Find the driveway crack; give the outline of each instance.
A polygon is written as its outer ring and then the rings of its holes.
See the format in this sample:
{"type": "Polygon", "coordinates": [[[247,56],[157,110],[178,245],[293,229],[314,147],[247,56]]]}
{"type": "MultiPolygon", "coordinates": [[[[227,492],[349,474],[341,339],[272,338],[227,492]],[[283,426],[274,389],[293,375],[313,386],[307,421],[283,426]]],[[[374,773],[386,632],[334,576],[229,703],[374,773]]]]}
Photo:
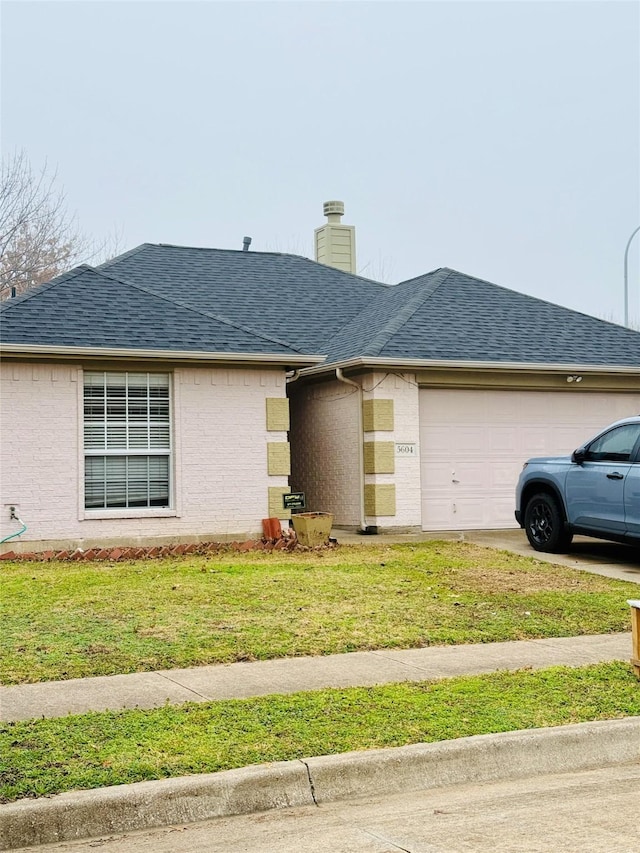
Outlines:
{"type": "Polygon", "coordinates": [[[371,831],[372,830],[363,829],[362,831],[369,835],[373,838],[379,841],[383,842],[392,846],[399,851],[402,851],[402,853],[413,853],[413,851],[408,848],[399,845],[394,842],[388,838],[380,835],[371,831]]]}

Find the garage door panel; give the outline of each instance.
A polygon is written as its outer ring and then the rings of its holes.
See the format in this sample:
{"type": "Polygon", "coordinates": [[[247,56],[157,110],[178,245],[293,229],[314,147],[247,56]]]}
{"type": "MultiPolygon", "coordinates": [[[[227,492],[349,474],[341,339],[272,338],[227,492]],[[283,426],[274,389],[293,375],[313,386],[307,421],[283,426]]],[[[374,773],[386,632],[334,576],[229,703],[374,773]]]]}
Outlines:
{"type": "Polygon", "coordinates": [[[505,489],[512,490],[522,468],[522,464],[510,462],[501,462],[489,467],[487,474],[487,480],[492,490],[501,489],[505,489]]]}
{"type": "Polygon", "coordinates": [[[499,529],[505,527],[516,527],[514,512],[514,497],[513,490],[510,490],[510,494],[501,498],[495,498],[490,501],[486,501],[487,505],[490,509],[489,516],[486,525],[487,528],[499,529]]]}
{"type": "Polygon", "coordinates": [[[450,506],[446,505],[441,501],[429,500],[422,502],[422,513],[433,520],[434,530],[463,529],[475,529],[482,528],[486,525],[485,512],[477,501],[470,499],[453,502],[450,506]],[[454,525],[451,520],[453,516],[455,523],[454,525]]]}
{"type": "MultiPolygon", "coordinates": [[[[597,429],[593,430],[587,425],[574,425],[554,428],[547,437],[545,452],[548,455],[570,454],[587,439],[592,432],[597,432],[597,429]]],[[[599,429],[609,421],[600,421],[599,429]]]]}
{"type": "Polygon", "coordinates": [[[514,453],[519,452],[519,437],[515,428],[511,426],[507,427],[497,426],[498,427],[485,429],[486,436],[485,440],[488,448],[492,455],[496,453],[501,454],[507,452],[514,453]]]}
{"type": "Polygon", "coordinates": [[[473,490],[482,491],[486,483],[486,463],[482,461],[475,462],[466,460],[459,460],[457,464],[451,466],[449,479],[451,484],[456,487],[453,491],[454,495],[461,491],[461,487],[465,490],[473,490]]]}
{"type": "Polygon", "coordinates": [[[483,528],[486,523],[486,511],[478,501],[470,499],[462,499],[455,502],[453,506],[453,514],[459,526],[463,529],[472,529],[483,528]]]}
{"type": "Polygon", "coordinates": [[[500,398],[491,397],[486,399],[485,409],[488,420],[512,422],[521,419],[523,414],[524,402],[522,399],[508,393],[500,398]]]}
{"type": "Polygon", "coordinates": [[[538,427],[526,426],[521,429],[520,433],[519,450],[523,459],[533,456],[543,455],[547,455],[547,448],[549,444],[549,436],[538,427]]]}
{"type": "Polygon", "coordinates": [[[452,476],[452,466],[450,462],[443,463],[441,462],[422,462],[421,469],[421,476],[423,483],[428,476],[432,489],[439,489],[450,487],[452,476]]]}
{"type": "Polygon", "coordinates": [[[443,451],[449,456],[452,452],[459,453],[472,453],[476,455],[482,451],[483,445],[483,437],[479,433],[477,428],[473,425],[457,425],[453,424],[444,430],[441,438],[443,451]]]}
{"type": "Polygon", "coordinates": [[[447,429],[444,426],[440,427],[432,425],[429,429],[429,447],[425,449],[425,455],[434,458],[438,458],[444,455],[448,456],[450,452],[450,442],[447,429]]]}
{"type": "Polygon", "coordinates": [[[519,445],[519,449],[520,455],[523,460],[534,456],[549,456],[550,448],[558,443],[554,431],[545,430],[541,424],[537,427],[529,428],[523,431],[519,445]]]}
{"type": "Polygon", "coordinates": [[[423,529],[439,530],[460,529],[452,525],[451,520],[452,510],[450,505],[440,500],[434,499],[423,499],[421,506],[423,519],[428,518],[431,526],[423,529]]]}
{"type": "Polygon", "coordinates": [[[460,427],[453,424],[451,427],[430,430],[430,437],[429,446],[425,450],[423,456],[435,460],[453,455],[468,454],[476,456],[483,451],[485,438],[478,434],[478,430],[471,426],[460,427]]]}
{"type": "Polygon", "coordinates": [[[420,393],[420,439],[422,494],[422,522],[424,530],[514,527],[516,522],[513,515],[515,486],[524,461],[531,456],[567,455],[613,420],[640,412],[640,394],[620,394],[590,393],[575,389],[559,392],[440,390],[422,389],[420,393]]]}

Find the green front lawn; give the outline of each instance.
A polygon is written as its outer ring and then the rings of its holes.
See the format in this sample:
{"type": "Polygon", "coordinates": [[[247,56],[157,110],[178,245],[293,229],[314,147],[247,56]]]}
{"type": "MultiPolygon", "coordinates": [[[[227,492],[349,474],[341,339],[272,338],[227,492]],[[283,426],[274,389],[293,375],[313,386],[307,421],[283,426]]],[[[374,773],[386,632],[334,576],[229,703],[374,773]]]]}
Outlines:
{"type": "Polygon", "coordinates": [[[51,720],[36,720],[0,725],[0,802],[61,792],[222,770],[254,764],[351,751],[451,739],[465,736],[640,715],[640,686],[627,663],[609,663],[573,669],[559,667],[541,671],[520,671],[413,684],[394,684],[379,687],[321,691],[155,709],[94,713],[51,720]]]}
{"type": "Polygon", "coordinates": [[[0,607],[0,682],[9,684],[289,656],[328,654],[370,649],[497,641],[613,632],[629,630],[628,598],[637,597],[637,586],[465,543],[428,542],[408,545],[345,546],[334,550],[287,554],[248,553],[120,562],[83,562],[37,563],[3,562],[0,607]]]}

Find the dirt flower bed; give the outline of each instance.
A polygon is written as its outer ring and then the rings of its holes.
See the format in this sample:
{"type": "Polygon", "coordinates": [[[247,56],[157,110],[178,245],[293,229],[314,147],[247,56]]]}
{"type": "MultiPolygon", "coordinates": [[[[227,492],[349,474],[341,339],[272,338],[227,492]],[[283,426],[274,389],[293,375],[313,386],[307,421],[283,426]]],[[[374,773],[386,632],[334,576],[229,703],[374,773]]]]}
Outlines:
{"type": "Polygon", "coordinates": [[[79,548],[72,550],[50,550],[19,553],[8,551],[0,554],[0,560],[49,562],[54,561],[121,561],[189,555],[199,555],[256,551],[302,551],[319,550],[336,547],[336,540],[330,540],[327,544],[311,547],[302,545],[293,534],[287,537],[225,542],[211,542],[139,547],[135,546],[121,546],[109,548],[97,547],[85,549],[79,548]]]}

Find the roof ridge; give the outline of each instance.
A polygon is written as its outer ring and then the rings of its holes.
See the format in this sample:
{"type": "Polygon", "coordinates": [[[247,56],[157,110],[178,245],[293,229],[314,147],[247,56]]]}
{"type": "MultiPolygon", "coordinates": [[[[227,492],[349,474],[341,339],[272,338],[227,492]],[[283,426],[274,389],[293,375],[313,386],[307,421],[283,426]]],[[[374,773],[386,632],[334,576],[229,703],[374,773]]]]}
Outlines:
{"type": "Polygon", "coordinates": [[[260,250],[252,249],[254,250],[235,249],[218,247],[204,246],[188,246],[179,244],[163,243],[150,243],[146,245],[155,247],[164,248],[183,249],[188,251],[209,252],[220,252],[251,256],[260,254],[280,256],[285,256],[301,258],[305,260],[311,260],[305,256],[292,253],[274,251],[260,250]]]}
{"type": "Polygon", "coordinates": [[[148,247],[178,249],[188,251],[226,253],[246,256],[261,255],[299,259],[316,266],[327,267],[337,273],[366,282],[373,283],[386,288],[394,286],[383,282],[354,273],[348,272],[322,263],[306,256],[292,253],[260,250],[251,250],[246,252],[241,249],[235,249],[201,246],[188,246],[166,243],[152,243],[146,242],[96,267],[100,269],[107,267],[123,259],[131,256],[148,247]]]}
{"type": "Polygon", "coordinates": [[[201,310],[193,307],[178,300],[159,294],[152,290],[111,273],[93,268],[88,268],[95,274],[135,289],[187,311],[222,323],[231,327],[245,332],[257,338],[284,346],[295,352],[303,353],[302,349],[294,346],[290,343],[275,337],[265,335],[239,323],[230,320],[224,316],[201,310]]]}
{"type": "Polygon", "coordinates": [[[634,333],[639,334],[640,331],[620,324],[610,320],[592,315],[580,310],[568,307],[534,295],[522,292],[470,274],[450,268],[442,268],[448,270],[449,273],[459,275],[471,280],[476,281],[523,298],[533,300],[539,303],[576,314],[585,318],[599,322],[634,333]]]}
{"type": "MultiPolygon", "coordinates": [[[[395,333],[400,330],[434,292],[445,282],[452,272],[446,268],[441,268],[436,271],[432,280],[428,282],[427,286],[419,289],[417,293],[396,313],[388,321],[374,336],[367,347],[369,356],[378,355],[383,347],[395,333]]],[[[425,275],[432,275],[431,272],[425,275]]],[[[418,279],[408,281],[414,281],[418,279]]]]}
{"type": "Polygon", "coordinates": [[[100,270],[109,267],[122,260],[122,259],[130,257],[140,252],[147,247],[155,244],[145,242],[129,250],[91,268],[93,269],[100,270]]]}
{"type": "Polygon", "coordinates": [[[59,274],[48,281],[31,288],[13,298],[6,299],[0,303],[0,311],[5,311],[32,298],[49,289],[78,276],[88,269],[92,269],[88,264],[82,264],[67,271],[59,274]]]}
{"type": "Polygon", "coordinates": [[[399,286],[403,284],[407,284],[427,277],[439,272],[443,271],[452,272],[456,271],[446,267],[440,267],[429,271],[399,282],[396,286],[399,286]]]}

